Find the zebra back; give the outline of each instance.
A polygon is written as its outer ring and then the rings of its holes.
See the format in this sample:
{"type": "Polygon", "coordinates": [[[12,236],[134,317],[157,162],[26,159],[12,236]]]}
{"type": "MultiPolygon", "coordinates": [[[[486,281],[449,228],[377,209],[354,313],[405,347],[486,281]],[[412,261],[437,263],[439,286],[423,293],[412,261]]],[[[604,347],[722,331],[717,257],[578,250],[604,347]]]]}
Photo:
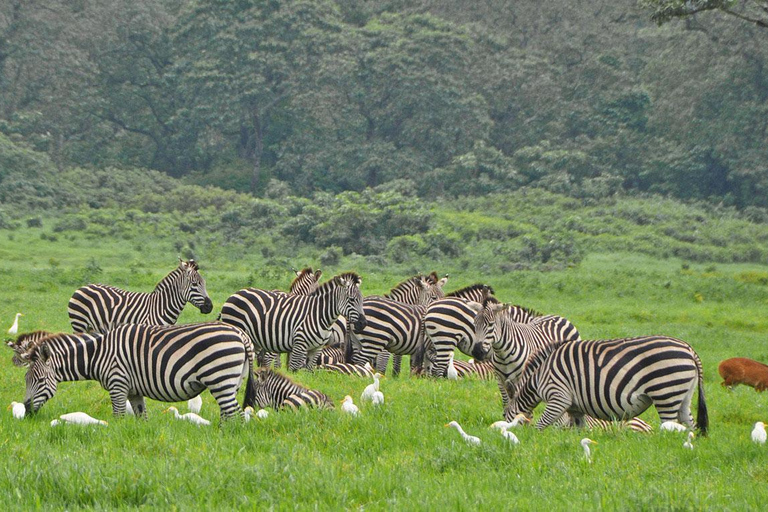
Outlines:
{"type": "Polygon", "coordinates": [[[158,325],[171,325],[175,324],[186,303],[190,302],[204,314],[210,313],[213,308],[212,302],[207,293],[204,278],[198,273],[199,266],[194,260],[180,261],[179,266],[162,279],[151,293],[131,292],[110,285],[92,284],[81,287],[73,293],[68,305],[68,314],[74,332],[85,332],[92,331],[104,333],[120,325],[129,324],[158,325]]]}
{"type": "Polygon", "coordinates": [[[330,398],[322,392],[315,390],[307,390],[287,396],[281,405],[281,408],[287,408],[295,411],[301,408],[335,409],[334,405],[330,398]]]}
{"type": "Polygon", "coordinates": [[[336,363],[332,363],[319,367],[323,370],[339,373],[345,375],[372,378],[374,373],[373,370],[361,365],[350,363],[338,362],[336,363]]]}

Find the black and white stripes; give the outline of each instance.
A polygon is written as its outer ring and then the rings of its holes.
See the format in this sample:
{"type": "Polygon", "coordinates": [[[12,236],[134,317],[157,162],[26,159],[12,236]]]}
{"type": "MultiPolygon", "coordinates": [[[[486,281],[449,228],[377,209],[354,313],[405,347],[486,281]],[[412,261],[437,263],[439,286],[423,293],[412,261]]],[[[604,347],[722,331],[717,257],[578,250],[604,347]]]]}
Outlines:
{"type": "Polygon", "coordinates": [[[145,412],[144,397],[165,402],[175,402],[191,399],[207,388],[220,406],[222,419],[242,414],[236,396],[244,378],[251,375],[254,355],[251,341],[238,329],[218,322],[167,327],[163,326],[126,325],[118,327],[105,334],[60,334],[51,336],[33,348],[29,356],[30,366],[27,372],[25,405],[28,412],[35,412],[55,393],[58,383],[65,381],[96,380],[109,392],[114,414],[121,415],[125,412],[127,398],[136,414],[145,412]]]}
{"type": "Polygon", "coordinates": [[[198,264],[193,260],[180,262],[179,266],[159,282],[152,293],[129,292],[109,285],[92,284],[82,287],[75,291],[69,302],[68,309],[69,318],[74,332],[95,332],[104,333],[121,324],[174,325],[188,301],[206,314],[213,310],[212,300],[207,295],[205,281],[198,271],[198,264]]]}

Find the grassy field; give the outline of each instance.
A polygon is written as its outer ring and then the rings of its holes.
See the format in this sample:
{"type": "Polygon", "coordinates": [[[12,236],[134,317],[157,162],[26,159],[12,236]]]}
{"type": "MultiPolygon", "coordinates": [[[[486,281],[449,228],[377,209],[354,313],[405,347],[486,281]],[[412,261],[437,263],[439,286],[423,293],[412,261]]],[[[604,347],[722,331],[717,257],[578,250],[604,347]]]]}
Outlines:
{"type": "MultiPolygon", "coordinates": [[[[338,411],[283,412],[245,424],[198,428],[161,413],[168,404],[148,401],[149,419],[112,419],[108,394],[94,383],[64,383],[37,416],[17,422],[8,411],[0,416],[0,507],[5,510],[44,508],[289,509],[364,509],[469,510],[503,508],[568,510],[593,509],[758,510],[768,502],[768,447],[752,445],[748,437],[755,420],[768,421],[768,397],[743,386],[730,393],[719,385],[717,363],[735,355],[768,361],[768,267],[753,265],[696,264],[622,254],[588,255],[579,266],[558,272],[513,272],[501,275],[480,275],[436,263],[437,271],[451,273],[448,291],[479,281],[492,284],[501,300],[567,316],[587,339],[662,333],[689,341],[703,359],[711,427],[709,438],[696,438],[694,451],[683,450],[681,434],[639,434],[617,431],[588,433],[599,444],[593,448],[594,463],[586,464],[579,446],[583,431],[517,429],[520,446],[510,446],[488,425],[501,417],[501,402],[495,383],[470,379],[457,382],[388,377],[381,382],[387,404],[378,410],[363,406],[360,418],[345,417],[338,411]],[[111,422],[103,428],[49,427],[50,419],[78,409],[111,422]],[[455,431],[443,425],[453,419],[482,440],[481,447],[466,446],[455,431]]],[[[67,330],[66,302],[74,289],[83,281],[103,282],[146,292],[176,264],[165,247],[124,242],[47,241],[34,234],[0,232],[0,333],[4,334],[17,311],[24,312],[21,329],[67,330]]],[[[226,251],[211,251],[200,259],[215,311],[206,317],[188,305],[180,321],[185,323],[212,319],[229,294],[250,283],[265,288],[287,288],[292,274],[258,274],[258,259],[227,258],[226,251]]],[[[296,379],[331,396],[337,403],[348,393],[357,400],[367,381],[319,372],[297,374],[296,379]]],[[[349,260],[340,269],[324,269],[326,277],[351,268],[362,274],[364,294],[381,293],[410,275],[391,267],[385,271],[349,260]]],[[[24,398],[24,370],[12,366],[9,350],[0,362],[0,404],[24,398]]],[[[202,415],[216,421],[219,412],[211,396],[205,392],[202,415]]],[[[642,416],[657,428],[659,421],[653,408],[642,416]]],[[[294,261],[297,266],[316,262],[294,261]]]]}

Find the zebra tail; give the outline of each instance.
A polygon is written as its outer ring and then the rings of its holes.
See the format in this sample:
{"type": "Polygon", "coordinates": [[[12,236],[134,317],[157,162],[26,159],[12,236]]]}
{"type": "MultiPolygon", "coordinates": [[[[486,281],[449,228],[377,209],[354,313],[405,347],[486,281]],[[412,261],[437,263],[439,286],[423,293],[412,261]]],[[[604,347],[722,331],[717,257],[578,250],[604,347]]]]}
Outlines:
{"type": "Polygon", "coordinates": [[[708,433],[709,422],[703,383],[703,376],[700,374],[698,385],[698,399],[697,422],[701,435],[706,437],[708,433]]]}
{"type": "Polygon", "coordinates": [[[253,369],[253,365],[249,363],[249,367],[245,393],[243,405],[243,409],[249,406],[255,408],[256,394],[256,382],[254,376],[253,369]]]}

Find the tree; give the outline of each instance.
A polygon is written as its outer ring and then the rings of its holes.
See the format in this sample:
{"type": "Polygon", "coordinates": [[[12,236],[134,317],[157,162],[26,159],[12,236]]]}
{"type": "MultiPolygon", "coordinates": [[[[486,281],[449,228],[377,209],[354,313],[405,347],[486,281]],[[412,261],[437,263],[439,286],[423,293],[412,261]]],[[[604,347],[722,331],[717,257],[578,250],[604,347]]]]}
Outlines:
{"type": "Polygon", "coordinates": [[[763,28],[768,28],[768,9],[764,0],[642,0],[642,4],[653,11],[651,17],[657,24],[662,24],[677,18],[686,18],[701,12],[717,11],[763,28]]]}

